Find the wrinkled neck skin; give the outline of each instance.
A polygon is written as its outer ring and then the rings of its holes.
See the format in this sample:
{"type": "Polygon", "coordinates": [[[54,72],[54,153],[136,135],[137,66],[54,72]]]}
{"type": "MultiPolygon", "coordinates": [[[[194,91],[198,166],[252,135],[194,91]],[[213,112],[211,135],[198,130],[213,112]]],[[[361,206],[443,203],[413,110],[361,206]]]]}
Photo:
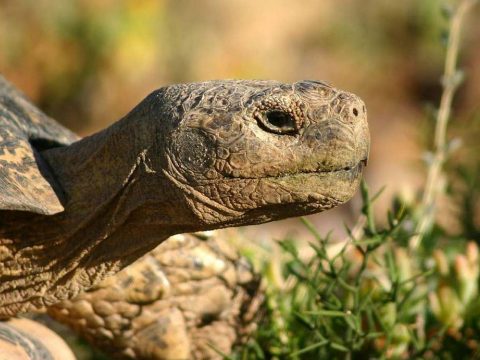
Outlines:
{"type": "Polygon", "coordinates": [[[7,212],[0,214],[0,317],[37,309],[73,296],[108,275],[116,272],[159,244],[162,240],[186,227],[175,220],[188,221],[187,216],[178,217],[180,195],[175,188],[169,188],[164,184],[168,181],[163,174],[158,156],[153,160],[152,152],[159,151],[156,124],[140,111],[134,111],[119,122],[99,133],[81,140],[67,147],[49,149],[42,153],[62,190],[65,211],[53,216],[35,215],[18,212],[7,212]],[[177,218],[173,213],[174,208],[177,213],[177,218]]]}

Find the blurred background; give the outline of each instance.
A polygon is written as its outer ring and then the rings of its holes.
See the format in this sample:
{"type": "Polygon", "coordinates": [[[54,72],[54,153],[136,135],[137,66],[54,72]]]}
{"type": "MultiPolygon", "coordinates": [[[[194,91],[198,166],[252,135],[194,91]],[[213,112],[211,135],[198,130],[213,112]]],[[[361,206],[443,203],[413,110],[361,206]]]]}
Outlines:
{"type": "MultiPolygon", "coordinates": [[[[439,14],[445,1],[435,0],[344,0],[340,1],[312,0],[295,1],[281,0],[207,0],[201,1],[169,0],[77,0],[73,1],[31,0],[14,1],[0,0],[0,71],[48,114],[81,135],[88,135],[116,121],[154,89],[173,83],[229,78],[250,79],[274,79],[287,82],[303,79],[320,79],[359,95],[367,104],[372,140],[371,156],[366,177],[373,192],[385,186],[385,192],[376,208],[383,216],[393,193],[401,193],[405,198],[413,197],[424,176],[422,153],[428,147],[433,123],[431,110],[439,101],[446,22],[439,14]]],[[[456,98],[454,132],[472,133],[465,125],[480,116],[480,12],[472,14],[461,57],[461,66],[467,74],[465,83],[456,98]]],[[[357,198],[350,203],[328,213],[312,216],[310,220],[326,231],[332,229],[341,236],[344,223],[354,223],[360,205],[357,198]]],[[[247,235],[260,239],[282,238],[287,233],[301,234],[303,228],[296,219],[241,230],[247,235]]],[[[478,146],[469,152],[456,155],[478,157],[478,146]]]]}

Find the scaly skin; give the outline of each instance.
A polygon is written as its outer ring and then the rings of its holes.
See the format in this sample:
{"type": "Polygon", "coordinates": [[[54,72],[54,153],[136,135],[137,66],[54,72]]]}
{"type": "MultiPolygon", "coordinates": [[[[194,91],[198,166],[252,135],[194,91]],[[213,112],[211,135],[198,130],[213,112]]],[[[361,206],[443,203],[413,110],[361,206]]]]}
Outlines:
{"type": "Polygon", "coordinates": [[[168,86],[152,93],[124,118],[105,130],[69,145],[72,140],[70,133],[46,118],[3,81],[0,94],[0,172],[2,176],[0,200],[3,209],[0,213],[0,316],[7,317],[18,313],[42,308],[72,297],[118,271],[155,247],[169,236],[180,233],[259,223],[323,211],[348,200],[356,190],[368,155],[369,139],[364,103],[357,97],[316,81],[303,81],[292,84],[284,84],[272,81],[235,81],[231,80],[168,86]]]}
{"type": "Polygon", "coordinates": [[[49,308],[48,313],[57,320],[68,325],[90,342],[115,358],[166,360],[164,359],[223,359],[219,352],[230,355],[234,343],[239,343],[254,329],[256,313],[263,298],[259,285],[259,279],[254,276],[248,263],[238,255],[234,249],[216,236],[202,239],[192,235],[177,235],[168,239],[161,245],[114,276],[108,278],[72,300],[67,300],[49,308]]]}

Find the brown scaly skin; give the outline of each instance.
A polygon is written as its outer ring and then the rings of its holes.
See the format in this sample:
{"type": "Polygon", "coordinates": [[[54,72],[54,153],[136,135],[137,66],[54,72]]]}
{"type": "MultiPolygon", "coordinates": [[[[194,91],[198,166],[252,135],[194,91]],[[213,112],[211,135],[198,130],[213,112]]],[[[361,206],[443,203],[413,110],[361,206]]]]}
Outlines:
{"type": "Polygon", "coordinates": [[[116,124],[90,137],[78,141],[76,136],[41,113],[0,76],[0,318],[42,308],[74,296],[131,263],[170,236],[180,233],[264,222],[323,211],[348,200],[356,190],[368,155],[369,139],[364,103],[357,97],[316,81],[303,81],[292,84],[284,84],[272,81],[217,81],[169,86],[154,92],[116,124]]]}
{"type": "Polygon", "coordinates": [[[50,307],[47,312],[56,319],[70,326],[94,345],[104,350],[114,358],[153,359],[223,359],[218,350],[225,355],[231,353],[232,346],[246,337],[254,325],[254,316],[262,300],[258,279],[254,277],[248,264],[226,242],[212,236],[202,240],[192,235],[176,235],[114,276],[108,278],[73,300],[68,300],[50,307]]]}
{"type": "Polygon", "coordinates": [[[0,317],[40,308],[74,296],[129,264],[173,234],[264,222],[323,211],[348,200],[356,190],[368,154],[369,142],[365,106],[359,98],[320,82],[308,81],[287,84],[271,81],[216,81],[168,86],[152,93],[125,117],[107,129],[67,146],[73,135],[41,114],[3,80],[0,89],[0,139],[1,203],[4,210],[0,212],[0,317]]]}

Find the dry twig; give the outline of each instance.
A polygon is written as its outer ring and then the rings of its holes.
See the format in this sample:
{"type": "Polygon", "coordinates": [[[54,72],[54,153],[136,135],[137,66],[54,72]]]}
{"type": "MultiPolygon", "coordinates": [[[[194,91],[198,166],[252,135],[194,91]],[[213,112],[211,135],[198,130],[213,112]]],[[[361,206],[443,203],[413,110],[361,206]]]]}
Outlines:
{"type": "Polygon", "coordinates": [[[443,191],[443,184],[442,180],[443,166],[446,160],[448,148],[447,144],[446,133],[448,122],[450,117],[453,97],[462,80],[462,74],[457,68],[457,63],[460,41],[461,30],[465,16],[472,8],[478,0],[462,0],[454,11],[450,20],[449,33],[442,82],[443,90],[441,98],[440,105],[436,118],[436,122],[434,140],[434,151],[432,159],[429,165],[426,183],[421,204],[421,213],[415,234],[410,240],[409,246],[413,251],[418,247],[425,233],[429,231],[432,225],[435,215],[435,208],[438,196],[443,191]]]}

